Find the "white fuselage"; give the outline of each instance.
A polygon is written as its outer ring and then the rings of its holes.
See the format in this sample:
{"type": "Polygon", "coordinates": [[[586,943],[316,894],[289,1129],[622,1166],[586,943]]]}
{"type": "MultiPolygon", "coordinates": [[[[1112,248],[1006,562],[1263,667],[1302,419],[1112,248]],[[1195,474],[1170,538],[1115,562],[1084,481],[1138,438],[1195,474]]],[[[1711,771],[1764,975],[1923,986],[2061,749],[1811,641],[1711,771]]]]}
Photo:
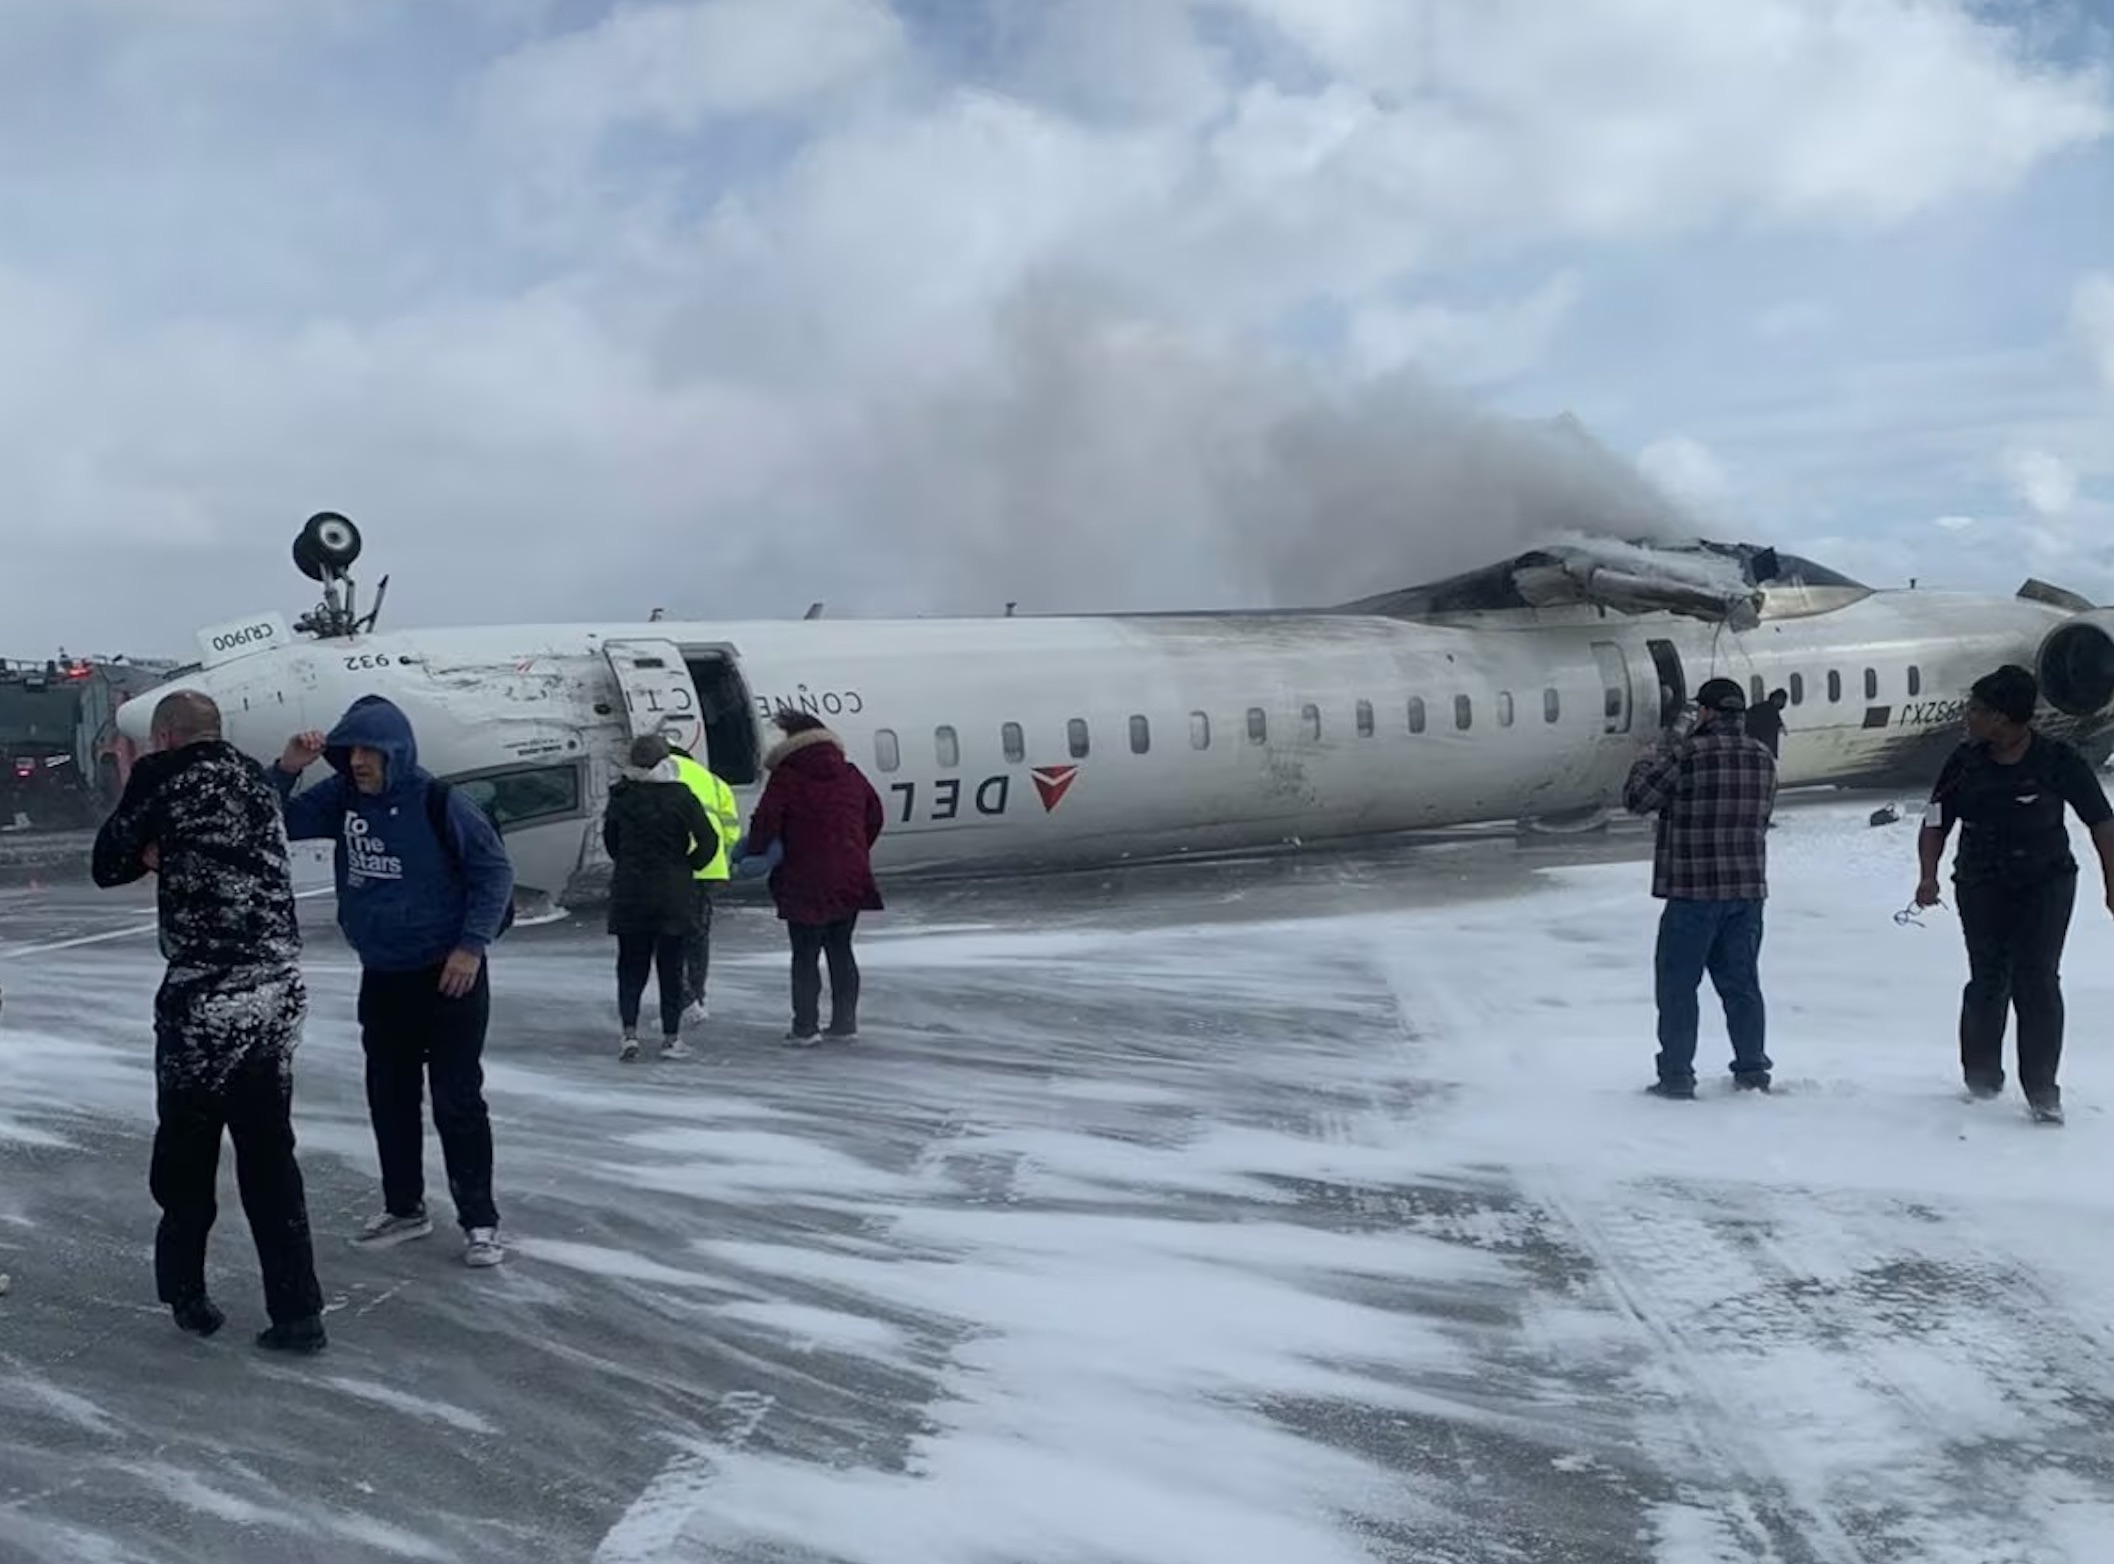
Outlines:
{"type": "MultiPolygon", "coordinates": [[[[729,780],[746,813],[758,792],[771,712],[784,706],[820,715],[881,792],[888,822],[875,854],[883,872],[1054,867],[1344,838],[1474,822],[1574,816],[1614,804],[1632,762],[1660,728],[1664,702],[1722,674],[1755,691],[1791,688],[1781,783],[1922,783],[1957,737],[1966,686],[2003,661],[2028,665],[2067,612],[2033,601],[1897,591],[1741,632],[1671,615],[1623,616],[1586,608],[1470,615],[1453,624],[1329,613],[515,626],[396,631],[331,639],[283,638],[172,680],[218,698],[231,741],[262,760],[276,757],[290,733],[330,727],[357,696],[384,694],[409,714],[426,768],[474,790],[503,824],[521,885],[559,903],[591,892],[605,868],[597,827],[609,783],[632,733],[663,727],[729,780]]],[[[138,740],[157,691],[126,710],[127,734],[138,740]]]]}

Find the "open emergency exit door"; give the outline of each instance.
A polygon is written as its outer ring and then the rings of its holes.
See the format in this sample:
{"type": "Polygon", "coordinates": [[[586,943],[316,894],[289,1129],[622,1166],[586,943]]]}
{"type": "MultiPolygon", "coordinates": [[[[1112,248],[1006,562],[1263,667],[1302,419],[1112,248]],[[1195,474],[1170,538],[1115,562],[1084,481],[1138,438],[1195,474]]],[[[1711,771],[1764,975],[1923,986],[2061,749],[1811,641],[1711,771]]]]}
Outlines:
{"type": "Polygon", "coordinates": [[[694,756],[704,755],[704,716],[698,695],[680,649],[672,642],[657,640],[607,640],[602,653],[613,672],[624,701],[628,731],[633,737],[659,735],[694,756]]]}

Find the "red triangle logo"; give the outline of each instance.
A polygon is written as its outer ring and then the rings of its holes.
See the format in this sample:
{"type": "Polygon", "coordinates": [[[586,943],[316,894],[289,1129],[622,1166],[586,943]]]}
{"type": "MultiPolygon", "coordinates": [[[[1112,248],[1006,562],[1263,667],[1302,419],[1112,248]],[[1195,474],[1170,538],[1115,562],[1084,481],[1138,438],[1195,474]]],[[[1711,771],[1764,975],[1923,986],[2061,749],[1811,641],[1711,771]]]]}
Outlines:
{"type": "Polygon", "coordinates": [[[1053,811],[1065,796],[1075,779],[1079,768],[1072,765],[1035,768],[1030,775],[1047,813],[1053,811]]]}

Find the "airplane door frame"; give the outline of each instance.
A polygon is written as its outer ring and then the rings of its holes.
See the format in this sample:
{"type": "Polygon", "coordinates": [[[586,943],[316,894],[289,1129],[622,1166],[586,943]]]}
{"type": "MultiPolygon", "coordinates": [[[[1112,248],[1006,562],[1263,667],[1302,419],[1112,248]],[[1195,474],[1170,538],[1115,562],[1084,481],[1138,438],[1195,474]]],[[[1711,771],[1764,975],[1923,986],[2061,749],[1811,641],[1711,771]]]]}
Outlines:
{"type": "Polygon", "coordinates": [[[1591,648],[1601,678],[1603,727],[1604,735],[1614,736],[1630,733],[1633,724],[1634,687],[1625,650],[1618,642],[1594,641],[1591,648]]]}
{"type": "Polygon", "coordinates": [[[1670,728],[1688,699],[1686,673],[1677,647],[1670,639],[1652,638],[1646,643],[1660,686],[1660,727],[1670,728]]]}
{"type": "Polygon", "coordinates": [[[601,650],[623,696],[627,729],[633,737],[659,735],[694,755],[704,748],[704,723],[702,706],[681,649],[671,641],[652,639],[612,639],[604,642],[601,650]]]}

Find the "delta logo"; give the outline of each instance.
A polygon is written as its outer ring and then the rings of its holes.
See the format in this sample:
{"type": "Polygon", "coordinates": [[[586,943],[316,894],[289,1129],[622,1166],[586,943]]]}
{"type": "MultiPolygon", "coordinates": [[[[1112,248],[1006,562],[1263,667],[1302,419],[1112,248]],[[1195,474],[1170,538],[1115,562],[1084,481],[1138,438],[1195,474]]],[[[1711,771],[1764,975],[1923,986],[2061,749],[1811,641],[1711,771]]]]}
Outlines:
{"type": "Polygon", "coordinates": [[[1053,812],[1069,791],[1079,771],[1076,764],[1035,768],[1031,773],[1031,778],[1046,812],[1053,812]]]}

